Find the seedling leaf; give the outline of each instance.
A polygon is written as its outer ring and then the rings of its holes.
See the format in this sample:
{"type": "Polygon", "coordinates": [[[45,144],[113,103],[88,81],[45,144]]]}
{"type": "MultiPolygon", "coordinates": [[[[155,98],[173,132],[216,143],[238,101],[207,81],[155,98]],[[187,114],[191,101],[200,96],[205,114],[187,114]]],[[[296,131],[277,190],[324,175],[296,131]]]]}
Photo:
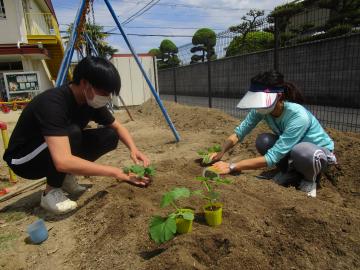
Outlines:
{"type": "Polygon", "coordinates": [[[182,213],[182,215],[183,219],[188,220],[190,221],[194,219],[194,214],[191,212],[186,212],[182,213]]]}
{"type": "Polygon", "coordinates": [[[131,165],[133,166],[126,167],[122,170],[127,174],[131,172],[137,175],[137,177],[141,178],[145,176],[154,176],[155,174],[155,169],[153,166],[145,167],[144,167],[140,165],[131,165]]]}
{"type": "Polygon", "coordinates": [[[176,223],[175,218],[170,217],[166,218],[165,218],[158,216],[153,216],[151,221],[150,224],[150,235],[153,240],[157,243],[162,243],[167,241],[173,238],[176,232],[176,223]]]}
{"type": "Polygon", "coordinates": [[[167,206],[176,200],[180,198],[186,198],[190,197],[191,193],[189,189],[187,188],[182,187],[180,188],[175,188],[172,190],[164,194],[161,201],[160,205],[162,208],[167,206]]]}
{"type": "Polygon", "coordinates": [[[180,187],[182,188],[176,188],[171,191],[173,195],[174,200],[176,200],[180,198],[186,198],[190,197],[191,193],[189,189],[184,187],[180,187]]]}

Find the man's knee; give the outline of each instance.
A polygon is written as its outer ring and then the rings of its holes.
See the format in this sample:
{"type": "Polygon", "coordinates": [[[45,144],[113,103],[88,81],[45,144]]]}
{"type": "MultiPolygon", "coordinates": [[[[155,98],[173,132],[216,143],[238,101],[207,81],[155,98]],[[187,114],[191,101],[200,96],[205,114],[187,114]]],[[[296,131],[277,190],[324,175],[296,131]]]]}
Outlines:
{"type": "Polygon", "coordinates": [[[82,131],[78,125],[73,124],[68,127],[68,136],[72,153],[74,154],[78,154],[81,149],[82,141],[82,131]]]}
{"type": "Polygon", "coordinates": [[[106,128],[105,127],[106,131],[104,135],[105,137],[104,139],[105,141],[108,145],[110,149],[115,149],[117,147],[119,139],[119,137],[117,133],[114,129],[110,128],[106,128]]]}
{"type": "Polygon", "coordinates": [[[261,155],[265,155],[269,149],[273,147],[273,146],[276,142],[278,138],[278,136],[271,133],[263,133],[259,135],[258,136],[255,143],[255,145],[257,150],[261,155]]]}

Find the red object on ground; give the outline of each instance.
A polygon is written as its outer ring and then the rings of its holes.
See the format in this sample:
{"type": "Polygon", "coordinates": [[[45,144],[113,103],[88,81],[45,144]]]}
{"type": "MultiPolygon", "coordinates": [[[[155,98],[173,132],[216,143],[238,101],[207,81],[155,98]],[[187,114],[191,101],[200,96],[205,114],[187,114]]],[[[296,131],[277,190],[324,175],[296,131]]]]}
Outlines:
{"type": "Polygon", "coordinates": [[[0,120],[0,129],[2,130],[6,130],[7,128],[7,124],[5,122],[1,122],[0,120]]]}
{"type": "Polygon", "coordinates": [[[10,192],[11,191],[7,188],[2,188],[4,189],[0,189],[0,196],[4,195],[10,192]]]}
{"type": "Polygon", "coordinates": [[[1,106],[1,111],[5,113],[9,113],[10,112],[10,108],[8,106],[4,105],[1,106]]]}

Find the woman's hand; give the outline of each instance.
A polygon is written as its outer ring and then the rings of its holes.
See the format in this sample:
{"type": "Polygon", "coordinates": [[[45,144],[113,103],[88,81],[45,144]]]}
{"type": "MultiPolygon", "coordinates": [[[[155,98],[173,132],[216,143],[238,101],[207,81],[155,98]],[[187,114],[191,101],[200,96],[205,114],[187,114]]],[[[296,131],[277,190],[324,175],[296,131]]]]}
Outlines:
{"type": "Polygon", "coordinates": [[[210,154],[210,162],[212,163],[217,162],[221,160],[224,154],[225,153],[219,152],[218,153],[214,153],[210,154]]]}
{"type": "Polygon", "coordinates": [[[143,153],[138,150],[133,150],[130,155],[132,160],[134,161],[134,163],[138,165],[140,162],[140,161],[142,162],[144,167],[148,167],[150,165],[150,161],[147,157],[147,156],[143,154],[143,153]]]}
{"type": "Polygon", "coordinates": [[[211,166],[212,167],[215,169],[218,174],[229,174],[231,172],[230,168],[230,164],[226,162],[220,161],[211,166]]]}

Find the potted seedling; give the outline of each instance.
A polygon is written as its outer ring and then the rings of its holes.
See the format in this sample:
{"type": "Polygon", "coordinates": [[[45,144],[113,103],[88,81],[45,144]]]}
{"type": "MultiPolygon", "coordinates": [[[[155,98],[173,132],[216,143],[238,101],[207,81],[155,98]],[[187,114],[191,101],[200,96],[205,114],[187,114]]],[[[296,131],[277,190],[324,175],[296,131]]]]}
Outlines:
{"type": "Polygon", "coordinates": [[[206,221],[208,225],[213,226],[219,226],[222,222],[222,209],[223,205],[217,201],[221,193],[215,191],[215,187],[221,184],[229,184],[233,182],[229,179],[218,177],[219,176],[214,177],[208,176],[201,176],[194,178],[203,183],[205,190],[199,195],[208,202],[206,204],[203,208],[206,221]]]}
{"type": "Polygon", "coordinates": [[[207,164],[211,163],[211,155],[215,153],[218,153],[222,151],[222,149],[220,145],[215,145],[211,147],[206,149],[207,150],[201,150],[197,152],[200,157],[201,157],[202,161],[203,164],[207,164]]]}
{"type": "Polygon", "coordinates": [[[174,209],[174,211],[170,213],[165,217],[157,216],[153,216],[150,222],[149,229],[150,233],[150,237],[157,243],[162,243],[167,241],[173,238],[176,232],[181,234],[191,232],[192,230],[192,224],[194,217],[194,210],[186,208],[181,208],[177,205],[176,201],[182,198],[186,198],[191,197],[192,193],[189,189],[184,187],[179,187],[181,188],[176,188],[164,194],[163,195],[160,205],[161,209],[171,205],[174,209]]]}
{"type": "Polygon", "coordinates": [[[131,165],[133,166],[126,167],[122,170],[127,174],[132,173],[134,174],[139,178],[147,177],[150,178],[154,176],[156,172],[155,168],[152,166],[145,167],[140,165],[131,165]]]}

